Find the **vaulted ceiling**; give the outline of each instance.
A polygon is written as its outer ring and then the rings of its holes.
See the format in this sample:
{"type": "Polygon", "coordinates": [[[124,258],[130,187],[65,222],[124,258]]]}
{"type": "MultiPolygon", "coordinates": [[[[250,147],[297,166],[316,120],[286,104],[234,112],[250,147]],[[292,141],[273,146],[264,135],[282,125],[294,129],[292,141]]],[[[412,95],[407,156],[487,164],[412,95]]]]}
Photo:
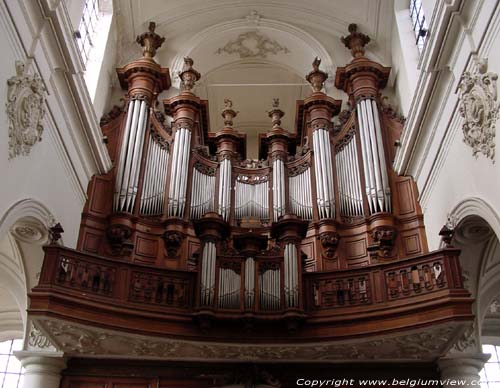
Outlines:
{"type": "MultiPolygon", "coordinates": [[[[249,157],[256,157],[256,136],[271,126],[266,112],[271,106],[273,98],[280,98],[280,106],[285,112],[283,127],[293,132],[296,101],[310,95],[310,89],[303,76],[310,71],[312,60],[317,56],[322,59],[321,67],[331,75],[325,87],[328,94],[338,98],[343,96],[332,84],[336,67],[344,65],[352,58],[339,39],[346,34],[349,23],[357,23],[360,30],[371,37],[372,41],[368,47],[368,55],[383,64],[390,65],[390,58],[393,0],[271,0],[234,1],[224,0],[116,0],[115,7],[118,37],[117,65],[121,65],[136,58],[140,51],[135,43],[135,37],[146,29],[150,21],[156,21],[158,34],[167,37],[156,58],[162,65],[170,67],[174,87],[178,85],[177,73],[182,67],[184,56],[191,56],[195,62],[195,68],[203,74],[195,92],[202,98],[209,99],[211,130],[222,128],[221,112],[225,98],[233,99],[234,107],[240,112],[235,121],[236,128],[248,135],[249,157]]],[[[176,94],[175,88],[169,94],[176,94]]]]}

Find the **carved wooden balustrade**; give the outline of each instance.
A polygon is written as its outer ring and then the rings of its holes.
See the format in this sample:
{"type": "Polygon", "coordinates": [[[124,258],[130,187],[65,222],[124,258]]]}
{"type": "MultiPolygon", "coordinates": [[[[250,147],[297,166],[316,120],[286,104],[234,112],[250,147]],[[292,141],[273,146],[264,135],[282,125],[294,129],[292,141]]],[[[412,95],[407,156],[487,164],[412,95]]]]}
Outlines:
{"type": "MultiPolygon", "coordinates": [[[[34,316],[50,311],[50,316],[87,321],[119,328],[133,327],[144,332],[155,332],[183,334],[199,337],[203,335],[192,321],[200,319],[199,311],[211,310],[213,319],[221,322],[225,320],[281,321],[288,324],[284,288],[283,258],[278,255],[279,250],[258,254],[251,258],[223,252],[217,259],[216,270],[215,295],[211,306],[200,306],[197,272],[162,269],[87,254],[55,245],[45,247],[46,255],[38,286],[32,290],[30,313],[34,316]],[[250,280],[246,273],[253,275],[250,280]]],[[[408,259],[348,270],[303,273],[300,288],[303,297],[302,326],[298,332],[299,337],[315,337],[318,327],[350,325],[353,319],[357,322],[349,335],[363,335],[366,330],[375,331],[388,329],[387,318],[392,316],[395,325],[402,329],[416,327],[428,321],[433,322],[451,319],[469,319],[472,300],[462,281],[457,250],[447,249],[408,259]]],[[[237,329],[229,336],[242,337],[244,333],[237,329]]]]}

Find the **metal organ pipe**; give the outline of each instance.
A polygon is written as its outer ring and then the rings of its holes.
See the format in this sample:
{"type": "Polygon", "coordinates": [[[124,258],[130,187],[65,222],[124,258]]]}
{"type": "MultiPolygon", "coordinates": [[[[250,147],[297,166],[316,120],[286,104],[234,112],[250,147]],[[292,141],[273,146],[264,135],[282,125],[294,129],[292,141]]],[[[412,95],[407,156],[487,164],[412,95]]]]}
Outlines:
{"type": "Polygon", "coordinates": [[[328,131],[325,129],[318,129],[313,132],[313,143],[316,178],[317,200],[320,218],[329,218],[334,216],[334,195],[331,150],[328,131]]]}
{"type": "Polygon", "coordinates": [[[306,219],[312,219],[312,211],[310,171],[310,165],[305,170],[294,176],[289,176],[289,189],[291,212],[299,217],[306,219]]]}
{"type": "Polygon", "coordinates": [[[276,158],[273,162],[273,206],[274,222],[285,213],[285,206],[284,175],[284,163],[282,159],[276,158]]]}
{"type": "Polygon", "coordinates": [[[235,219],[242,219],[246,217],[257,217],[261,219],[269,219],[268,211],[269,213],[268,198],[268,189],[269,185],[267,180],[262,181],[259,183],[244,183],[249,177],[241,175],[237,177],[235,184],[235,219]]]}
{"type": "Polygon", "coordinates": [[[224,220],[228,221],[229,219],[231,204],[231,175],[232,167],[230,159],[224,158],[220,163],[220,179],[219,190],[218,199],[219,197],[218,213],[222,216],[224,220]]]}
{"type": "Polygon", "coordinates": [[[198,170],[196,165],[193,170],[191,197],[191,205],[190,212],[191,218],[196,219],[200,218],[208,212],[213,211],[214,207],[215,175],[210,175],[198,170]]]}
{"type": "Polygon", "coordinates": [[[356,148],[355,133],[345,135],[351,137],[346,144],[342,144],[342,148],[338,148],[336,154],[336,169],[338,180],[340,200],[340,210],[342,215],[347,216],[358,216],[363,215],[363,209],[361,189],[359,173],[358,158],[356,148]]]}
{"type": "Polygon", "coordinates": [[[245,291],[245,308],[250,309],[254,306],[255,290],[255,262],[252,257],[248,257],[245,262],[245,285],[244,283],[245,291]]]}
{"type": "Polygon", "coordinates": [[[201,283],[201,288],[200,290],[201,294],[200,296],[201,304],[208,306],[213,304],[215,285],[215,280],[216,248],[213,242],[210,241],[205,243],[203,250],[202,256],[201,283]]]}
{"type": "Polygon", "coordinates": [[[190,154],[191,132],[186,128],[180,128],[175,135],[173,156],[172,157],[172,167],[169,191],[169,202],[168,215],[172,216],[183,217],[185,206],[189,159],[190,154]]]}
{"type": "Polygon", "coordinates": [[[379,116],[376,102],[369,99],[365,99],[358,102],[358,119],[361,139],[363,163],[365,174],[367,196],[371,213],[381,212],[390,212],[391,207],[390,202],[390,190],[386,164],[379,116]]]}
{"type": "Polygon", "coordinates": [[[141,159],[142,155],[144,139],[144,134],[148,119],[148,103],[144,100],[134,99],[129,103],[129,107],[117,169],[117,175],[114,199],[114,211],[132,212],[137,194],[141,159]]]}
{"type": "Polygon", "coordinates": [[[150,132],[148,140],[148,153],[146,159],[146,167],[143,182],[143,189],[140,208],[141,215],[156,215],[163,214],[163,206],[166,187],[166,179],[168,170],[169,152],[166,141],[162,140],[160,135],[156,135],[150,132]]]}
{"type": "Polygon", "coordinates": [[[298,307],[298,273],[297,254],[297,250],[294,244],[290,243],[286,243],[284,250],[284,284],[286,307],[298,307]]]}

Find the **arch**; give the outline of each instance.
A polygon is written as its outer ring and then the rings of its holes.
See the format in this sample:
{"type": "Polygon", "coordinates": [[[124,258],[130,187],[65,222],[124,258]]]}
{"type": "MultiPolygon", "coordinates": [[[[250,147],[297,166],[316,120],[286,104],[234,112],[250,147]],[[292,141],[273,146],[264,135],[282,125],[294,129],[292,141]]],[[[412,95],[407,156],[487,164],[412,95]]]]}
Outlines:
{"type": "MultiPolygon", "coordinates": [[[[334,61],[332,57],[323,45],[310,34],[290,24],[272,19],[260,18],[257,26],[253,25],[245,19],[238,19],[231,21],[220,23],[207,28],[196,34],[183,45],[178,51],[171,64],[172,73],[175,78],[183,66],[183,58],[192,54],[197,48],[201,47],[208,37],[212,37],[217,35],[224,36],[239,30],[252,29],[257,29],[260,31],[275,31],[286,34],[296,40],[311,48],[311,62],[315,56],[319,56],[323,61],[324,70],[331,74],[334,70],[334,61]]],[[[301,75],[305,74],[304,69],[294,68],[294,72],[301,75]]],[[[276,64],[290,68],[289,64],[276,61],[270,61],[276,64]]],[[[205,73],[212,71],[211,67],[210,69],[204,69],[205,73]]]]}
{"type": "Polygon", "coordinates": [[[50,210],[42,203],[36,199],[26,198],[16,202],[7,209],[0,219],[0,238],[6,235],[11,229],[14,224],[20,220],[30,218],[35,219],[43,225],[47,229],[51,227],[55,222],[55,218],[50,210]]]}
{"type": "Polygon", "coordinates": [[[485,200],[479,197],[471,197],[465,199],[457,204],[450,212],[450,217],[456,220],[457,225],[468,216],[478,216],[485,220],[495,233],[496,237],[500,240],[500,216],[496,210],[485,200]]]}

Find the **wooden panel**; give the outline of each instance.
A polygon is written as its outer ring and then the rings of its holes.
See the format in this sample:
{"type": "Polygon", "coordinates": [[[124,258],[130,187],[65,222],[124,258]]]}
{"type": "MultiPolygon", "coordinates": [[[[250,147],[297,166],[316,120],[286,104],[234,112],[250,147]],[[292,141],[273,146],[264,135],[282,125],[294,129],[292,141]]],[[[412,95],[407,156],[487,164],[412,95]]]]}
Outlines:
{"type": "Polygon", "coordinates": [[[366,240],[363,236],[363,238],[356,240],[347,241],[345,245],[345,248],[347,259],[356,259],[364,257],[367,255],[367,249],[366,240]]]}
{"type": "Polygon", "coordinates": [[[89,208],[91,212],[102,215],[108,215],[111,211],[111,205],[112,203],[110,195],[109,196],[111,182],[96,175],[92,187],[92,191],[90,197],[90,204],[89,208]]]}
{"type": "Polygon", "coordinates": [[[152,384],[149,382],[122,382],[118,383],[113,383],[112,388],[152,388],[152,384]]]}
{"type": "Polygon", "coordinates": [[[421,248],[420,239],[418,234],[413,234],[415,235],[403,236],[402,238],[405,251],[406,256],[407,255],[413,255],[421,253],[421,248]]]}
{"type": "Polygon", "coordinates": [[[62,388],[109,388],[109,385],[107,379],[103,377],[65,377],[63,381],[62,388]]]}
{"type": "Polygon", "coordinates": [[[412,184],[411,177],[407,179],[402,181],[397,182],[397,189],[399,200],[400,214],[404,215],[416,212],[415,205],[415,201],[414,194],[412,188],[412,184]]]}
{"type": "Polygon", "coordinates": [[[158,241],[153,239],[141,237],[142,236],[138,236],[136,242],[136,254],[138,255],[147,257],[152,258],[156,258],[158,253],[158,241]]]}
{"type": "Polygon", "coordinates": [[[83,249],[88,252],[97,253],[101,242],[101,237],[103,236],[93,233],[87,231],[85,234],[84,239],[83,249]]]}

